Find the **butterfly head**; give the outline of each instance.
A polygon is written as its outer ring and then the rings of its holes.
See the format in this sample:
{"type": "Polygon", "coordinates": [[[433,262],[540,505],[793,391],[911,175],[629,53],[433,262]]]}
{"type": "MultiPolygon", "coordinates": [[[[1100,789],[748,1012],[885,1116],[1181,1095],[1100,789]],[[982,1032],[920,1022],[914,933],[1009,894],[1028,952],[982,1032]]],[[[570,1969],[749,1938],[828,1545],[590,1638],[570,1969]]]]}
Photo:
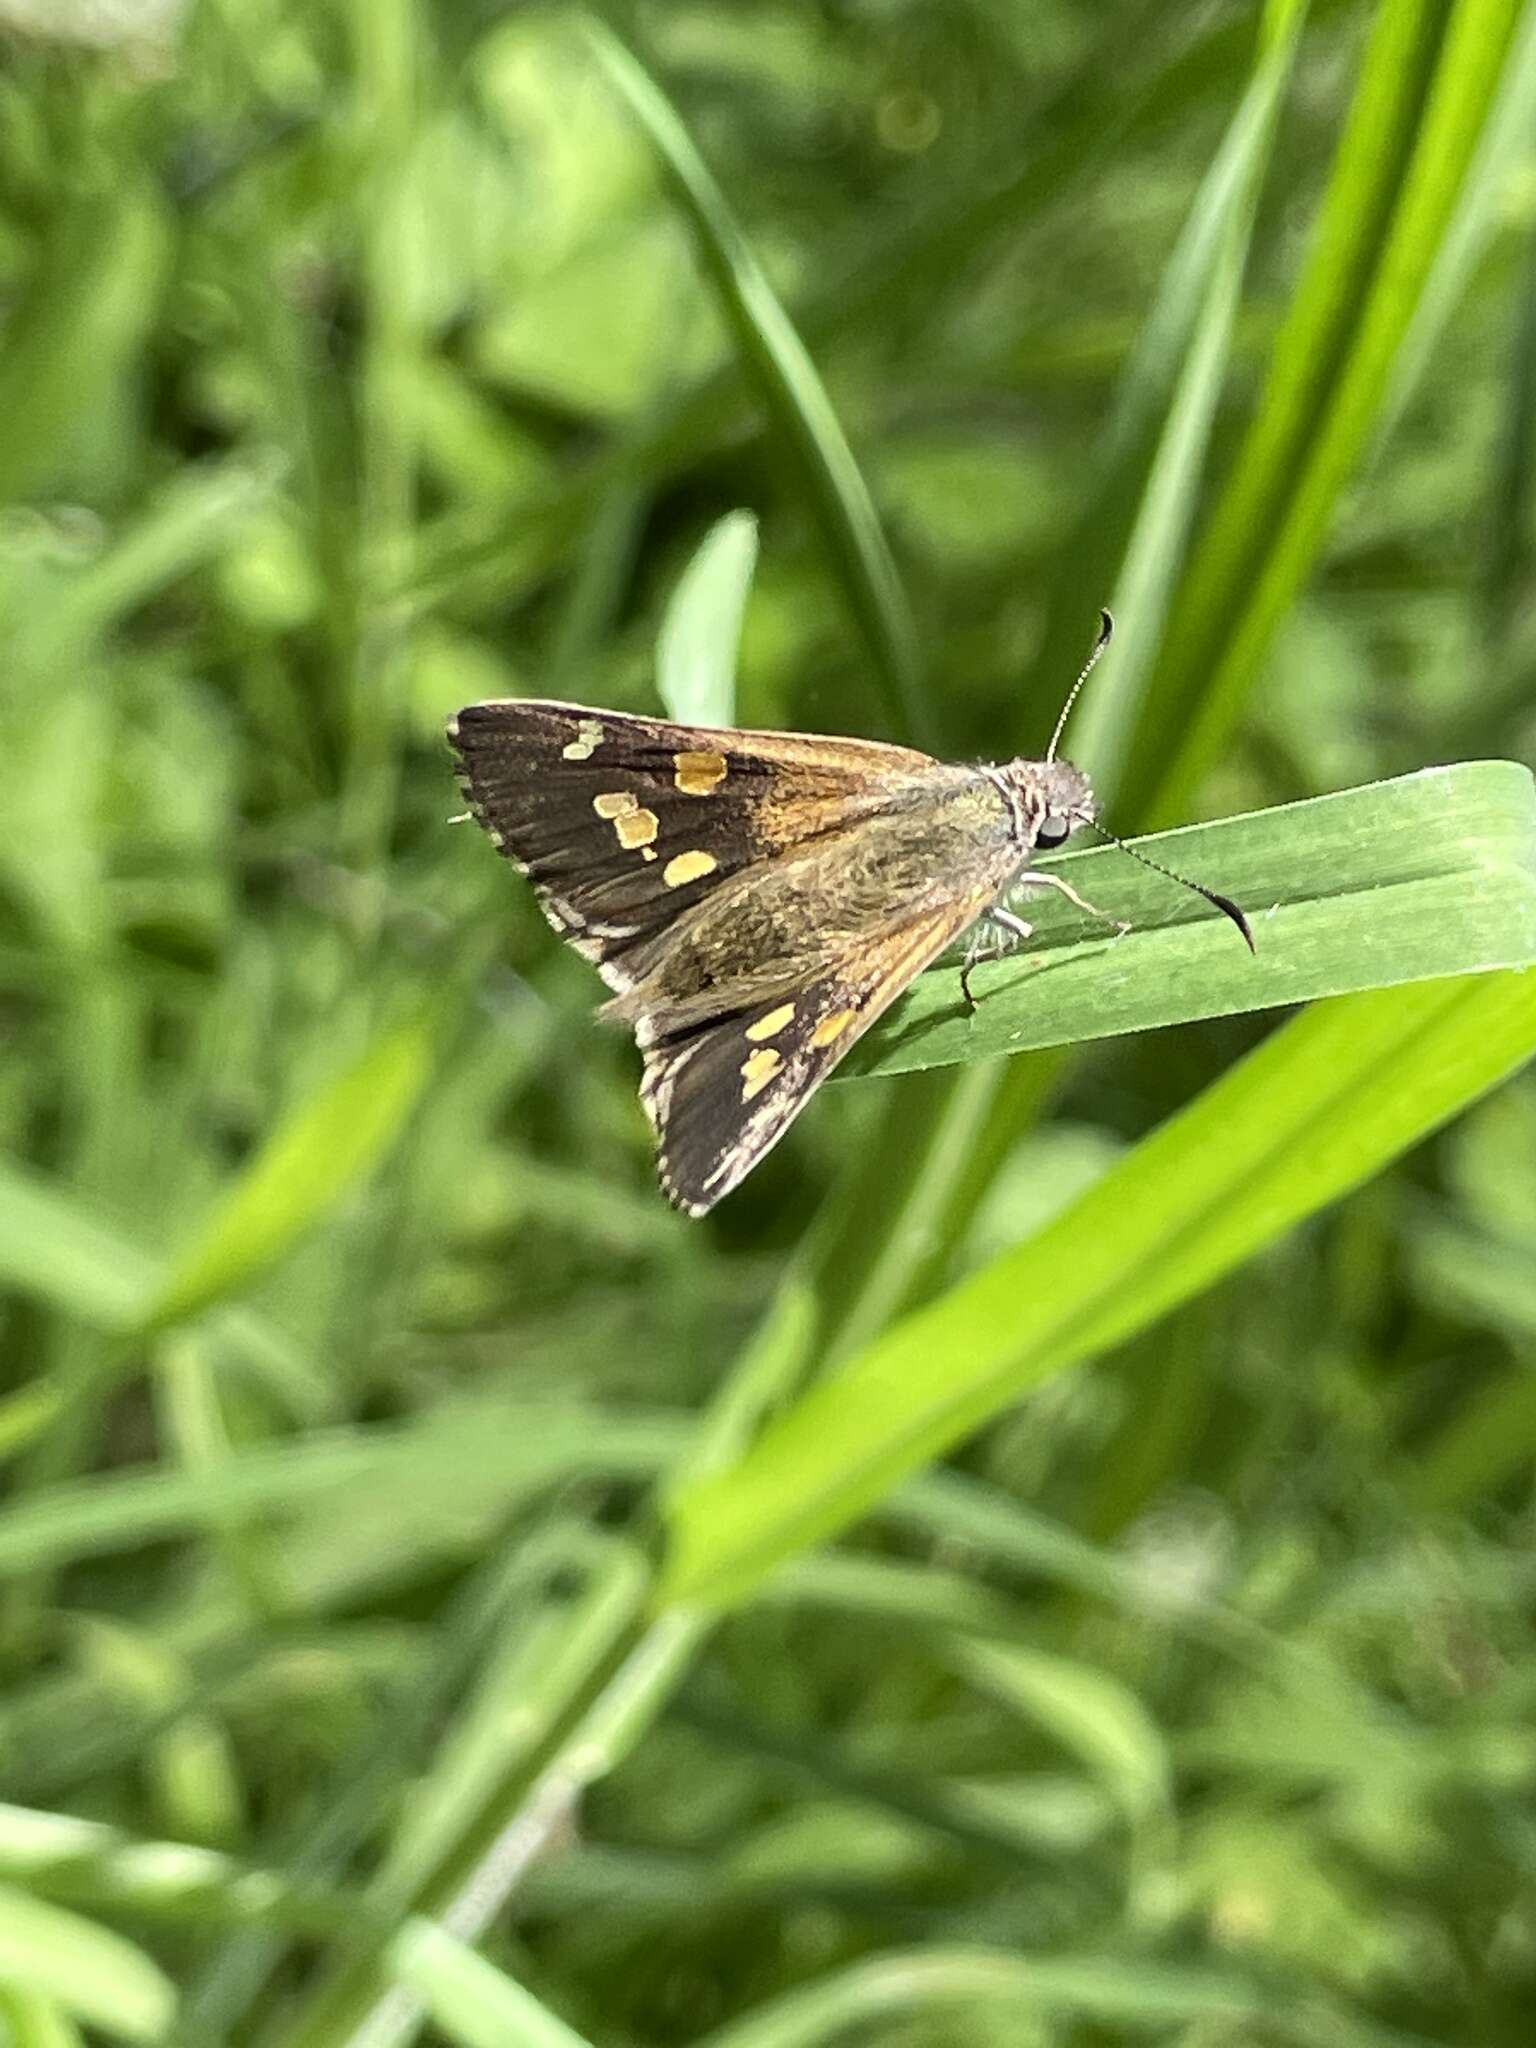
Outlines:
{"type": "Polygon", "coordinates": [[[1049,851],[1062,845],[1071,833],[1083,825],[1095,822],[1098,807],[1087,777],[1072,763],[1063,759],[1032,760],[1020,758],[1008,763],[1003,771],[1015,800],[1016,812],[1034,850],[1049,851]]]}

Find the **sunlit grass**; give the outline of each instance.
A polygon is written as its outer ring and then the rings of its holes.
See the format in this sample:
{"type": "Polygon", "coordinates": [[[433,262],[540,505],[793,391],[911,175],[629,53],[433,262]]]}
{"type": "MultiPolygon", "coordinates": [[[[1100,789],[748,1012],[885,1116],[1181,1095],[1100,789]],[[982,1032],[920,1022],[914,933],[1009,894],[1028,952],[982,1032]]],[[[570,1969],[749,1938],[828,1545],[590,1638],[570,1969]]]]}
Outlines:
{"type": "Polygon", "coordinates": [[[0,1277],[5,1328],[0,2033],[27,2043],[784,2048],[878,2036],[896,2048],[1088,2048],[1110,2038],[1525,2048],[1530,2010],[1528,1495],[1536,1129],[1529,683],[1531,6],[1515,0],[1274,0],[1205,17],[1157,5],[623,11],[220,4],[151,39],[9,36],[0,73],[0,1031],[0,1277]],[[928,974],[761,1170],[703,1227],[660,1203],[627,1040],[591,1021],[599,989],[456,810],[441,721],[470,697],[531,692],[750,723],[903,736],[973,759],[1037,745],[1104,601],[1122,632],[1071,733],[1116,826],[1246,907],[1259,947],[1111,846],[1067,855],[1085,893],[1135,926],[1115,945],[1047,902],[1031,949],[979,969],[973,1015],[945,965],[928,974]]]}

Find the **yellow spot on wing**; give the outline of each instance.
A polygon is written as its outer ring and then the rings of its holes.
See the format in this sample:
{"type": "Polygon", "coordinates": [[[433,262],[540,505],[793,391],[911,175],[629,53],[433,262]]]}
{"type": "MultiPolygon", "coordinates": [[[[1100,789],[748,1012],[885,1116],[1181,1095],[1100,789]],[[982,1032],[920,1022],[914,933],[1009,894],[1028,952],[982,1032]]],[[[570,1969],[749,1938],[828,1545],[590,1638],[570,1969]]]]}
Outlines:
{"type": "Polygon", "coordinates": [[[592,807],[600,818],[611,820],[635,812],[638,808],[638,797],[632,792],[620,791],[599,794],[592,799],[592,807]]]}
{"type": "Polygon", "coordinates": [[[728,774],[728,762],[722,754],[712,751],[682,751],[674,755],[675,786],[684,793],[701,796],[709,794],[728,774]]]}
{"type": "Polygon", "coordinates": [[[743,1102],[749,1102],[764,1089],[783,1065],[783,1056],[777,1049],[765,1046],[753,1052],[740,1068],[744,1084],[742,1095],[743,1102]]]}
{"type": "Polygon", "coordinates": [[[603,726],[595,720],[583,719],[578,722],[577,737],[562,748],[562,757],[567,760],[582,761],[589,759],[605,738],[603,726]]]}
{"type": "Polygon", "coordinates": [[[795,1004],[785,1003],[769,1012],[746,1028],[745,1036],[752,1041],[757,1042],[775,1035],[791,1022],[795,1014],[795,1004]]]}
{"type": "Polygon", "coordinates": [[[648,846],[657,836],[659,821],[655,813],[646,808],[639,808],[614,817],[614,825],[620,844],[628,850],[648,846]]]}
{"type": "Polygon", "coordinates": [[[694,849],[675,856],[666,865],[663,878],[668,888],[674,888],[714,872],[718,865],[716,858],[704,849],[694,849]]]}
{"type": "Polygon", "coordinates": [[[809,1039],[810,1046],[819,1048],[831,1044],[846,1031],[855,1019],[857,1012],[851,1008],[829,1013],[818,1022],[809,1039]]]}
{"type": "Polygon", "coordinates": [[[643,861],[653,862],[657,857],[654,849],[648,845],[640,849],[643,861]]]}

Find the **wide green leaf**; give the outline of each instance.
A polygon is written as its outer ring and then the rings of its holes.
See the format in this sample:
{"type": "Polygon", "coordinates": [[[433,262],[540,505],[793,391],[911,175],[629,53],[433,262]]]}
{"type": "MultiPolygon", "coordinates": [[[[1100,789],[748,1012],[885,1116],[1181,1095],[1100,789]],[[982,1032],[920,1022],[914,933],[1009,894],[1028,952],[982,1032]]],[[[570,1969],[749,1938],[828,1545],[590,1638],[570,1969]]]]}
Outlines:
{"type": "Polygon", "coordinates": [[[1252,921],[1257,949],[1251,957],[1228,922],[1194,896],[1107,846],[1041,863],[1064,874],[1087,900],[1133,925],[1120,939],[1049,891],[1032,892],[1020,903],[1037,930],[1029,949],[974,971],[975,1013],[966,1012],[955,969],[931,970],[851,1058],[847,1073],[891,1073],[1433,978],[1536,963],[1536,791],[1528,769],[1494,761],[1444,768],[1138,841],[1152,857],[1239,900],[1252,921]]]}

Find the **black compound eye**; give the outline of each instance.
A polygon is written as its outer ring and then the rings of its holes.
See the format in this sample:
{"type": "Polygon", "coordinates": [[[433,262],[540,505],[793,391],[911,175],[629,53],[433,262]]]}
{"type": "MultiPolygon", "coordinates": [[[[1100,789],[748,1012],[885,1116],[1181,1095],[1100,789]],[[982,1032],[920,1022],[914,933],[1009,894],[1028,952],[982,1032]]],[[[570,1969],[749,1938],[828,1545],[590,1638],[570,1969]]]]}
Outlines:
{"type": "Polygon", "coordinates": [[[1065,818],[1049,813],[1042,821],[1035,836],[1037,849],[1049,850],[1061,845],[1069,835],[1071,826],[1065,818]]]}

